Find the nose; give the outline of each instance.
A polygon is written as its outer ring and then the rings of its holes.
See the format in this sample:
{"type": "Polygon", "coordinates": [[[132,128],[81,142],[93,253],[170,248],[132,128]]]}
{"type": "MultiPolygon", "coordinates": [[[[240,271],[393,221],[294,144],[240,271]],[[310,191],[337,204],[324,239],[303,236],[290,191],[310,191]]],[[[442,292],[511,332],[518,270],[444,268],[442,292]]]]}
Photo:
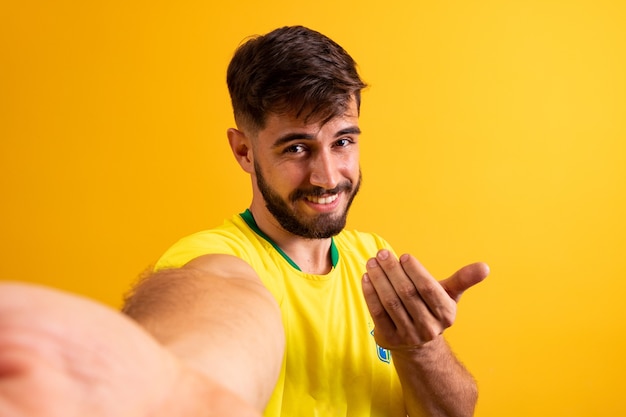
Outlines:
{"type": "Polygon", "coordinates": [[[322,151],[317,154],[315,158],[312,159],[311,164],[310,183],[315,186],[323,188],[328,190],[337,187],[340,181],[341,175],[339,171],[339,165],[338,163],[329,152],[322,151]]]}

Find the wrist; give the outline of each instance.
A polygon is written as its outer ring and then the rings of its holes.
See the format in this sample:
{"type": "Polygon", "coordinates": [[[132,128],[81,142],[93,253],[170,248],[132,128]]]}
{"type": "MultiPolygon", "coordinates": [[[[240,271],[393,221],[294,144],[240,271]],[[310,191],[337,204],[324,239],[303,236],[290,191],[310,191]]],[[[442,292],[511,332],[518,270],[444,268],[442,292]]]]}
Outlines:
{"type": "Polygon", "coordinates": [[[417,346],[395,348],[390,350],[392,357],[396,360],[423,360],[431,357],[433,360],[449,351],[448,346],[443,336],[440,335],[427,342],[417,346]]]}

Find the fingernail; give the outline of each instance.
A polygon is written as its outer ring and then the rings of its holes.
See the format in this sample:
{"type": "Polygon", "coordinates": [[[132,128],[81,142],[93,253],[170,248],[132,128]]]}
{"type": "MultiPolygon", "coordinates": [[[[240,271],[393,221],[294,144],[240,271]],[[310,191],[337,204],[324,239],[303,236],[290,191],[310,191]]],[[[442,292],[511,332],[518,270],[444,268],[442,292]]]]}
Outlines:
{"type": "Polygon", "coordinates": [[[408,254],[404,254],[399,258],[400,262],[404,263],[404,262],[408,261],[409,257],[409,255],[408,254]]]}
{"type": "Polygon", "coordinates": [[[372,268],[374,268],[378,266],[376,259],[372,258],[367,261],[367,267],[372,268]]]}
{"type": "Polygon", "coordinates": [[[380,250],[377,255],[377,258],[383,260],[387,259],[389,257],[389,253],[388,250],[386,250],[382,249],[384,250],[380,250]]]}

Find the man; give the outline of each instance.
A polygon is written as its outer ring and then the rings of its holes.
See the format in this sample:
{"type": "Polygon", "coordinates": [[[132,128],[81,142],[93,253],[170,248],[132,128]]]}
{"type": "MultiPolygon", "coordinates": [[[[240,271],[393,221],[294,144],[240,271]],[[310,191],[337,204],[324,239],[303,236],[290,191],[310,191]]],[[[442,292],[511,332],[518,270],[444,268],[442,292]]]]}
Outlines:
{"type": "Polygon", "coordinates": [[[456,319],[456,303],[464,291],[488,275],[485,264],[472,264],[438,283],[412,255],[397,258],[387,243],[377,235],[344,230],[348,209],[360,186],[359,147],[359,113],[362,83],[353,60],[339,45],[317,32],[301,27],[285,27],[246,42],[238,49],[229,66],[227,79],[237,126],[226,133],[234,156],[244,171],[250,174],[253,196],[250,208],[214,229],[183,238],[162,256],[153,272],[141,281],[128,297],[124,310],[132,321],[85,300],[39,288],[6,285],[0,298],[0,416],[86,415],[171,416],[237,415],[294,416],[472,416],[476,400],[476,386],[471,376],[455,358],[441,335],[456,319]],[[51,318],[43,324],[18,298],[36,302],[51,318]],[[49,403],[22,396],[27,389],[49,403]]]}

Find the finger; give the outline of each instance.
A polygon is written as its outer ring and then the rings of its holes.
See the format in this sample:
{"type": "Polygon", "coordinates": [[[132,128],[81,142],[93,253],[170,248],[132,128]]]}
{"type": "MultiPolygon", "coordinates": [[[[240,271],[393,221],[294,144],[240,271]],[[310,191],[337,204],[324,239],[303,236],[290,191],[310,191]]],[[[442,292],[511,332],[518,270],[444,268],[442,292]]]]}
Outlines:
{"type": "Polygon", "coordinates": [[[417,259],[410,255],[406,254],[400,257],[400,263],[403,269],[410,278],[424,302],[434,317],[442,324],[443,328],[451,326],[456,316],[456,304],[450,297],[441,285],[426,269],[417,259]]]}
{"type": "MultiPolygon", "coordinates": [[[[435,316],[424,301],[416,286],[395,257],[388,250],[380,250],[376,257],[367,262],[368,273],[379,296],[383,306],[397,327],[400,338],[408,345],[417,345],[425,342],[442,333],[446,327],[439,318],[435,316]]],[[[450,300],[449,296],[440,288],[444,300],[450,300]]],[[[434,285],[439,286],[434,279],[434,285]]]]}
{"type": "MultiPolygon", "coordinates": [[[[367,275],[384,309],[393,322],[395,327],[400,328],[405,328],[411,325],[412,321],[405,307],[396,290],[392,280],[399,281],[398,274],[403,273],[399,267],[397,260],[387,251],[381,257],[381,253],[377,254],[377,258],[372,258],[366,263],[367,275]],[[381,262],[390,264],[385,271],[382,266],[381,262]],[[394,269],[393,264],[396,264],[394,269]]],[[[412,292],[416,292],[414,288],[412,292]]]]}
{"type": "Polygon", "coordinates": [[[362,288],[367,307],[374,322],[374,324],[377,328],[381,328],[395,330],[395,325],[382,303],[374,287],[368,274],[367,273],[363,275],[362,282],[362,288]]]}
{"type": "Polygon", "coordinates": [[[460,269],[450,277],[440,282],[442,286],[452,299],[453,299],[458,303],[462,294],[468,289],[484,280],[489,274],[490,270],[487,264],[481,262],[477,262],[466,266],[460,269]]]}

